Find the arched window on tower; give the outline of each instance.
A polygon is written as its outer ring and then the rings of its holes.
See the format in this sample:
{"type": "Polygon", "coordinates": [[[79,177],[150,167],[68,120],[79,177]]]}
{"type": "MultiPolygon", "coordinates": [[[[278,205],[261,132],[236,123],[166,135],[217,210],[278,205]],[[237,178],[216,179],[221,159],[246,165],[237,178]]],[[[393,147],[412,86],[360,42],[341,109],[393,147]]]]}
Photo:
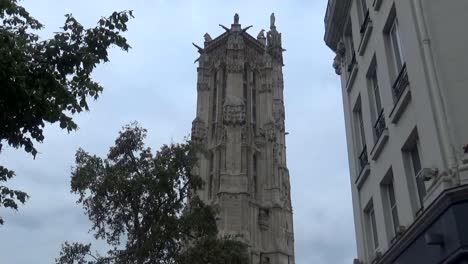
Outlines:
{"type": "Polygon", "coordinates": [[[254,188],[254,192],[257,193],[258,180],[257,173],[258,166],[257,161],[257,154],[254,153],[253,156],[253,178],[254,188]]]}
{"type": "Polygon", "coordinates": [[[215,135],[215,130],[217,118],[217,88],[218,90],[217,83],[217,70],[215,70],[214,73],[213,81],[212,108],[212,137],[216,136],[215,135]]]}
{"type": "Polygon", "coordinates": [[[257,108],[256,83],[256,75],[254,70],[253,72],[253,78],[252,95],[252,122],[254,130],[255,132],[257,120],[257,113],[256,108],[257,108]]]}

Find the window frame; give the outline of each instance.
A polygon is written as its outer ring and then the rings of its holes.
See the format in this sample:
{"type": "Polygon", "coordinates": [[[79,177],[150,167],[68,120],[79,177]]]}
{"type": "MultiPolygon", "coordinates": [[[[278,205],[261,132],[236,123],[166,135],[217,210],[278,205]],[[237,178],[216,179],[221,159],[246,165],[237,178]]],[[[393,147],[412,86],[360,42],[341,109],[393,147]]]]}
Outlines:
{"type": "Polygon", "coordinates": [[[388,32],[389,41],[392,48],[392,53],[394,64],[394,69],[397,76],[398,76],[402,69],[405,64],[405,60],[402,48],[402,44],[401,40],[399,22],[398,23],[398,19],[395,15],[392,22],[388,32]]]}

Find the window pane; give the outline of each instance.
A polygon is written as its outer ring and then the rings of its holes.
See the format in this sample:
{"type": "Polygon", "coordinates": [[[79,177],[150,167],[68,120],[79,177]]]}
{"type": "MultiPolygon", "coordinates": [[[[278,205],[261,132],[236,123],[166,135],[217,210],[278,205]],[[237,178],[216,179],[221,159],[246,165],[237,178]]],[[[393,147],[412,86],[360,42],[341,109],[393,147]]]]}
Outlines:
{"type": "Polygon", "coordinates": [[[378,82],[377,78],[376,73],[375,74],[372,78],[372,83],[374,92],[374,96],[377,114],[377,118],[380,113],[382,109],[380,94],[378,82]]]}
{"type": "Polygon", "coordinates": [[[390,207],[392,207],[396,204],[394,192],[393,182],[388,185],[388,190],[390,205],[390,207]]]}
{"type": "Polygon", "coordinates": [[[378,248],[378,240],[377,229],[376,225],[375,214],[373,208],[372,208],[370,212],[371,223],[372,233],[374,245],[374,249],[378,248]]]}
{"type": "Polygon", "coordinates": [[[363,121],[362,112],[360,109],[358,112],[358,117],[359,127],[360,131],[359,131],[361,138],[361,149],[363,149],[366,145],[365,134],[364,129],[364,125],[363,121]]]}
{"type": "Polygon", "coordinates": [[[362,16],[362,22],[364,21],[367,11],[368,10],[366,0],[361,0],[362,16]]]}
{"type": "Polygon", "coordinates": [[[399,223],[399,221],[397,207],[395,206],[392,210],[391,212],[392,216],[393,223],[394,229],[395,235],[398,229],[399,223]]]}
{"type": "Polygon", "coordinates": [[[399,73],[401,70],[403,66],[403,58],[401,50],[401,45],[400,38],[398,30],[398,23],[396,19],[395,19],[394,23],[391,29],[390,36],[393,48],[394,55],[397,73],[399,73]]]}
{"type": "Polygon", "coordinates": [[[418,148],[416,144],[415,146],[410,152],[413,169],[414,174],[416,177],[419,173],[421,169],[421,165],[418,148]]]}

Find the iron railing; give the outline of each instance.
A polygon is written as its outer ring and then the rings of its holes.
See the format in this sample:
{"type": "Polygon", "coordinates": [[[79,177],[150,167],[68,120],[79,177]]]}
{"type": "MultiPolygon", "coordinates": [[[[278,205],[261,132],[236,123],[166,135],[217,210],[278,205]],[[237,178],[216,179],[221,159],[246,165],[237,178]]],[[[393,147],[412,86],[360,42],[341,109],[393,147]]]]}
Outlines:
{"type": "Polygon", "coordinates": [[[374,126],[374,130],[376,135],[377,140],[380,138],[386,128],[386,123],[384,114],[384,110],[382,109],[376,122],[374,126]]]}
{"type": "Polygon", "coordinates": [[[365,145],[359,156],[360,174],[363,171],[367,164],[369,164],[367,152],[367,148],[365,145]]]}
{"type": "Polygon", "coordinates": [[[406,64],[404,64],[395,82],[392,87],[393,94],[396,101],[398,101],[405,90],[409,85],[409,81],[408,76],[406,64]]]}

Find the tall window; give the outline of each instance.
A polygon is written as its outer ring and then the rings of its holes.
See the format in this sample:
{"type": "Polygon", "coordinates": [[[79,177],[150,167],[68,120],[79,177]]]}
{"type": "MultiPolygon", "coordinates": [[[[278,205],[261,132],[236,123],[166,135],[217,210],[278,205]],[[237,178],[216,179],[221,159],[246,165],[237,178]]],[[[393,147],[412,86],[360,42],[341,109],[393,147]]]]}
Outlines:
{"type": "Polygon", "coordinates": [[[374,207],[372,203],[368,206],[368,207],[365,213],[366,219],[367,233],[367,239],[369,251],[371,258],[377,249],[378,249],[379,245],[377,227],[376,223],[374,207]]]}
{"type": "Polygon", "coordinates": [[[216,122],[217,110],[217,91],[218,87],[217,78],[217,71],[215,71],[214,76],[213,94],[212,112],[212,122],[216,122]]]}
{"type": "Polygon", "coordinates": [[[399,219],[398,212],[395,195],[393,179],[393,177],[386,187],[386,193],[388,201],[388,204],[390,212],[392,223],[394,234],[396,235],[398,231],[399,223],[399,219]]]}
{"type": "Polygon", "coordinates": [[[351,19],[349,19],[346,26],[344,37],[345,46],[346,50],[346,59],[348,67],[347,72],[351,72],[355,62],[355,50],[354,46],[353,35],[351,19]]]}
{"type": "Polygon", "coordinates": [[[370,79],[373,95],[376,113],[377,117],[379,116],[382,109],[381,99],[379,85],[377,77],[377,71],[373,71],[375,72],[371,75],[370,79]]]}
{"type": "Polygon", "coordinates": [[[404,60],[401,45],[401,40],[399,30],[399,25],[396,16],[392,24],[389,32],[389,36],[392,48],[395,64],[395,68],[397,75],[402,69],[404,64],[404,60]]]}
{"type": "Polygon", "coordinates": [[[360,0],[359,3],[360,1],[361,13],[361,23],[364,23],[365,19],[366,16],[368,11],[367,3],[366,1],[368,0],[360,0]]]}
{"type": "Polygon", "coordinates": [[[257,184],[258,184],[257,181],[258,177],[257,179],[257,155],[255,154],[253,154],[253,169],[254,185],[254,192],[257,193],[257,187],[258,189],[257,184]]]}
{"type": "Polygon", "coordinates": [[[357,133],[359,134],[360,145],[361,151],[365,146],[366,148],[365,132],[364,127],[364,123],[362,114],[362,110],[363,109],[359,108],[356,113],[356,119],[358,127],[358,129],[357,133]]]}
{"type": "Polygon", "coordinates": [[[409,150],[409,154],[412,172],[416,180],[416,185],[419,197],[421,208],[423,205],[423,199],[426,194],[426,189],[424,179],[420,173],[422,169],[421,162],[418,145],[419,145],[419,141],[416,141],[412,148],[409,150]]]}
{"type": "Polygon", "coordinates": [[[257,117],[257,109],[256,111],[257,106],[256,91],[255,72],[253,72],[253,78],[252,95],[252,122],[254,126],[254,128],[256,127],[257,117]]]}

